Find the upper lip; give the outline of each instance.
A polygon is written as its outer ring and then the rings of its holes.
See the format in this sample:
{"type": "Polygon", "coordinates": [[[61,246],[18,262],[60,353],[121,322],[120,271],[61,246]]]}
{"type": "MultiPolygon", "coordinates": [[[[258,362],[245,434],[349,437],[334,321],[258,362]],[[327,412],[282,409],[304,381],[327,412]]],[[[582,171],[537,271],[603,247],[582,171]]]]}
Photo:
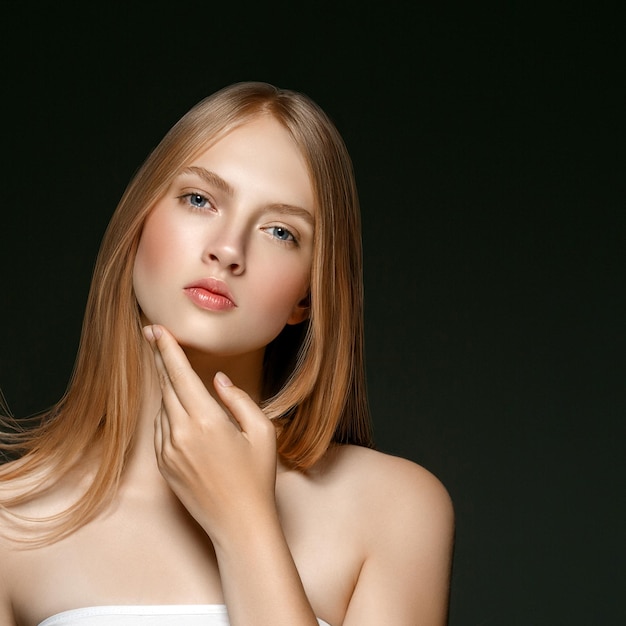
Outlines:
{"type": "Polygon", "coordinates": [[[233,297],[225,282],[219,279],[211,277],[203,278],[193,282],[185,286],[185,289],[200,288],[227,298],[236,305],[233,297]]]}

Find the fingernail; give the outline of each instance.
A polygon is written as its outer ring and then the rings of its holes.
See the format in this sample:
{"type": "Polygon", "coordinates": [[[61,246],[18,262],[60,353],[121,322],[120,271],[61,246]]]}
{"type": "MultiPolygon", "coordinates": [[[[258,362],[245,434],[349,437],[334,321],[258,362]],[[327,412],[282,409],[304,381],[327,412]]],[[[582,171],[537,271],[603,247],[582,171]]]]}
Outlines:
{"type": "Polygon", "coordinates": [[[233,384],[229,377],[227,375],[220,371],[218,371],[215,375],[216,380],[220,386],[224,387],[228,387],[233,386],[233,384]]]}
{"type": "Polygon", "coordinates": [[[146,326],[142,328],[144,336],[148,341],[152,341],[155,337],[153,331],[152,326],[146,326]]]}
{"type": "Polygon", "coordinates": [[[152,327],[152,331],[154,335],[155,338],[158,339],[162,336],[162,331],[161,327],[157,325],[153,325],[152,327]]]}

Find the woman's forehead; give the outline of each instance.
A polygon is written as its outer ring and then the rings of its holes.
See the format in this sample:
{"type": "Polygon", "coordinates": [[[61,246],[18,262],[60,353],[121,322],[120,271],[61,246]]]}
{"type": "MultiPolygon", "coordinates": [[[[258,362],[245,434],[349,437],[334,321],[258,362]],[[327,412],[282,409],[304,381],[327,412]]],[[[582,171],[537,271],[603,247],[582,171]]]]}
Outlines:
{"type": "Polygon", "coordinates": [[[254,191],[273,198],[273,202],[303,207],[314,215],[318,204],[309,164],[290,132],[270,115],[255,118],[235,127],[208,145],[178,171],[178,177],[194,173],[209,184],[213,183],[231,195],[254,191]]]}

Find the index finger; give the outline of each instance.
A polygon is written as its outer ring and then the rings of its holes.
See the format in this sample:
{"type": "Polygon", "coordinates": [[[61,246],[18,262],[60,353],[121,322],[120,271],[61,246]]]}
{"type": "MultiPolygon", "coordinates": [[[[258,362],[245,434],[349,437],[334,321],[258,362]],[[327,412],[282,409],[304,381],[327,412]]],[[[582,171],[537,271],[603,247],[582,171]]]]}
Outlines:
{"type": "Polygon", "coordinates": [[[164,402],[167,408],[177,401],[189,415],[200,407],[204,410],[219,407],[218,403],[207,390],[200,378],[191,366],[183,350],[173,336],[163,327],[158,325],[144,326],[144,335],[155,351],[155,362],[159,375],[159,379],[164,402]]]}

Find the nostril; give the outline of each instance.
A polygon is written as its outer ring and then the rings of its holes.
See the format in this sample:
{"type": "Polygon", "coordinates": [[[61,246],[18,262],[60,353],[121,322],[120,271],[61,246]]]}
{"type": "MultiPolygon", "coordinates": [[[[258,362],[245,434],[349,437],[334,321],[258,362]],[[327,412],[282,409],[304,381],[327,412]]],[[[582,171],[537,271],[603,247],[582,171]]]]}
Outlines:
{"type": "Polygon", "coordinates": [[[241,272],[245,264],[244,261],[245,257],[244,246],[242,242],[233,240],[233,237],[222,237],[222,238],[211,242],[207,245],[203,253],[203,261],[206,263],[219,265],[223,269],[227,269],[232,272],[241,272]]]}

